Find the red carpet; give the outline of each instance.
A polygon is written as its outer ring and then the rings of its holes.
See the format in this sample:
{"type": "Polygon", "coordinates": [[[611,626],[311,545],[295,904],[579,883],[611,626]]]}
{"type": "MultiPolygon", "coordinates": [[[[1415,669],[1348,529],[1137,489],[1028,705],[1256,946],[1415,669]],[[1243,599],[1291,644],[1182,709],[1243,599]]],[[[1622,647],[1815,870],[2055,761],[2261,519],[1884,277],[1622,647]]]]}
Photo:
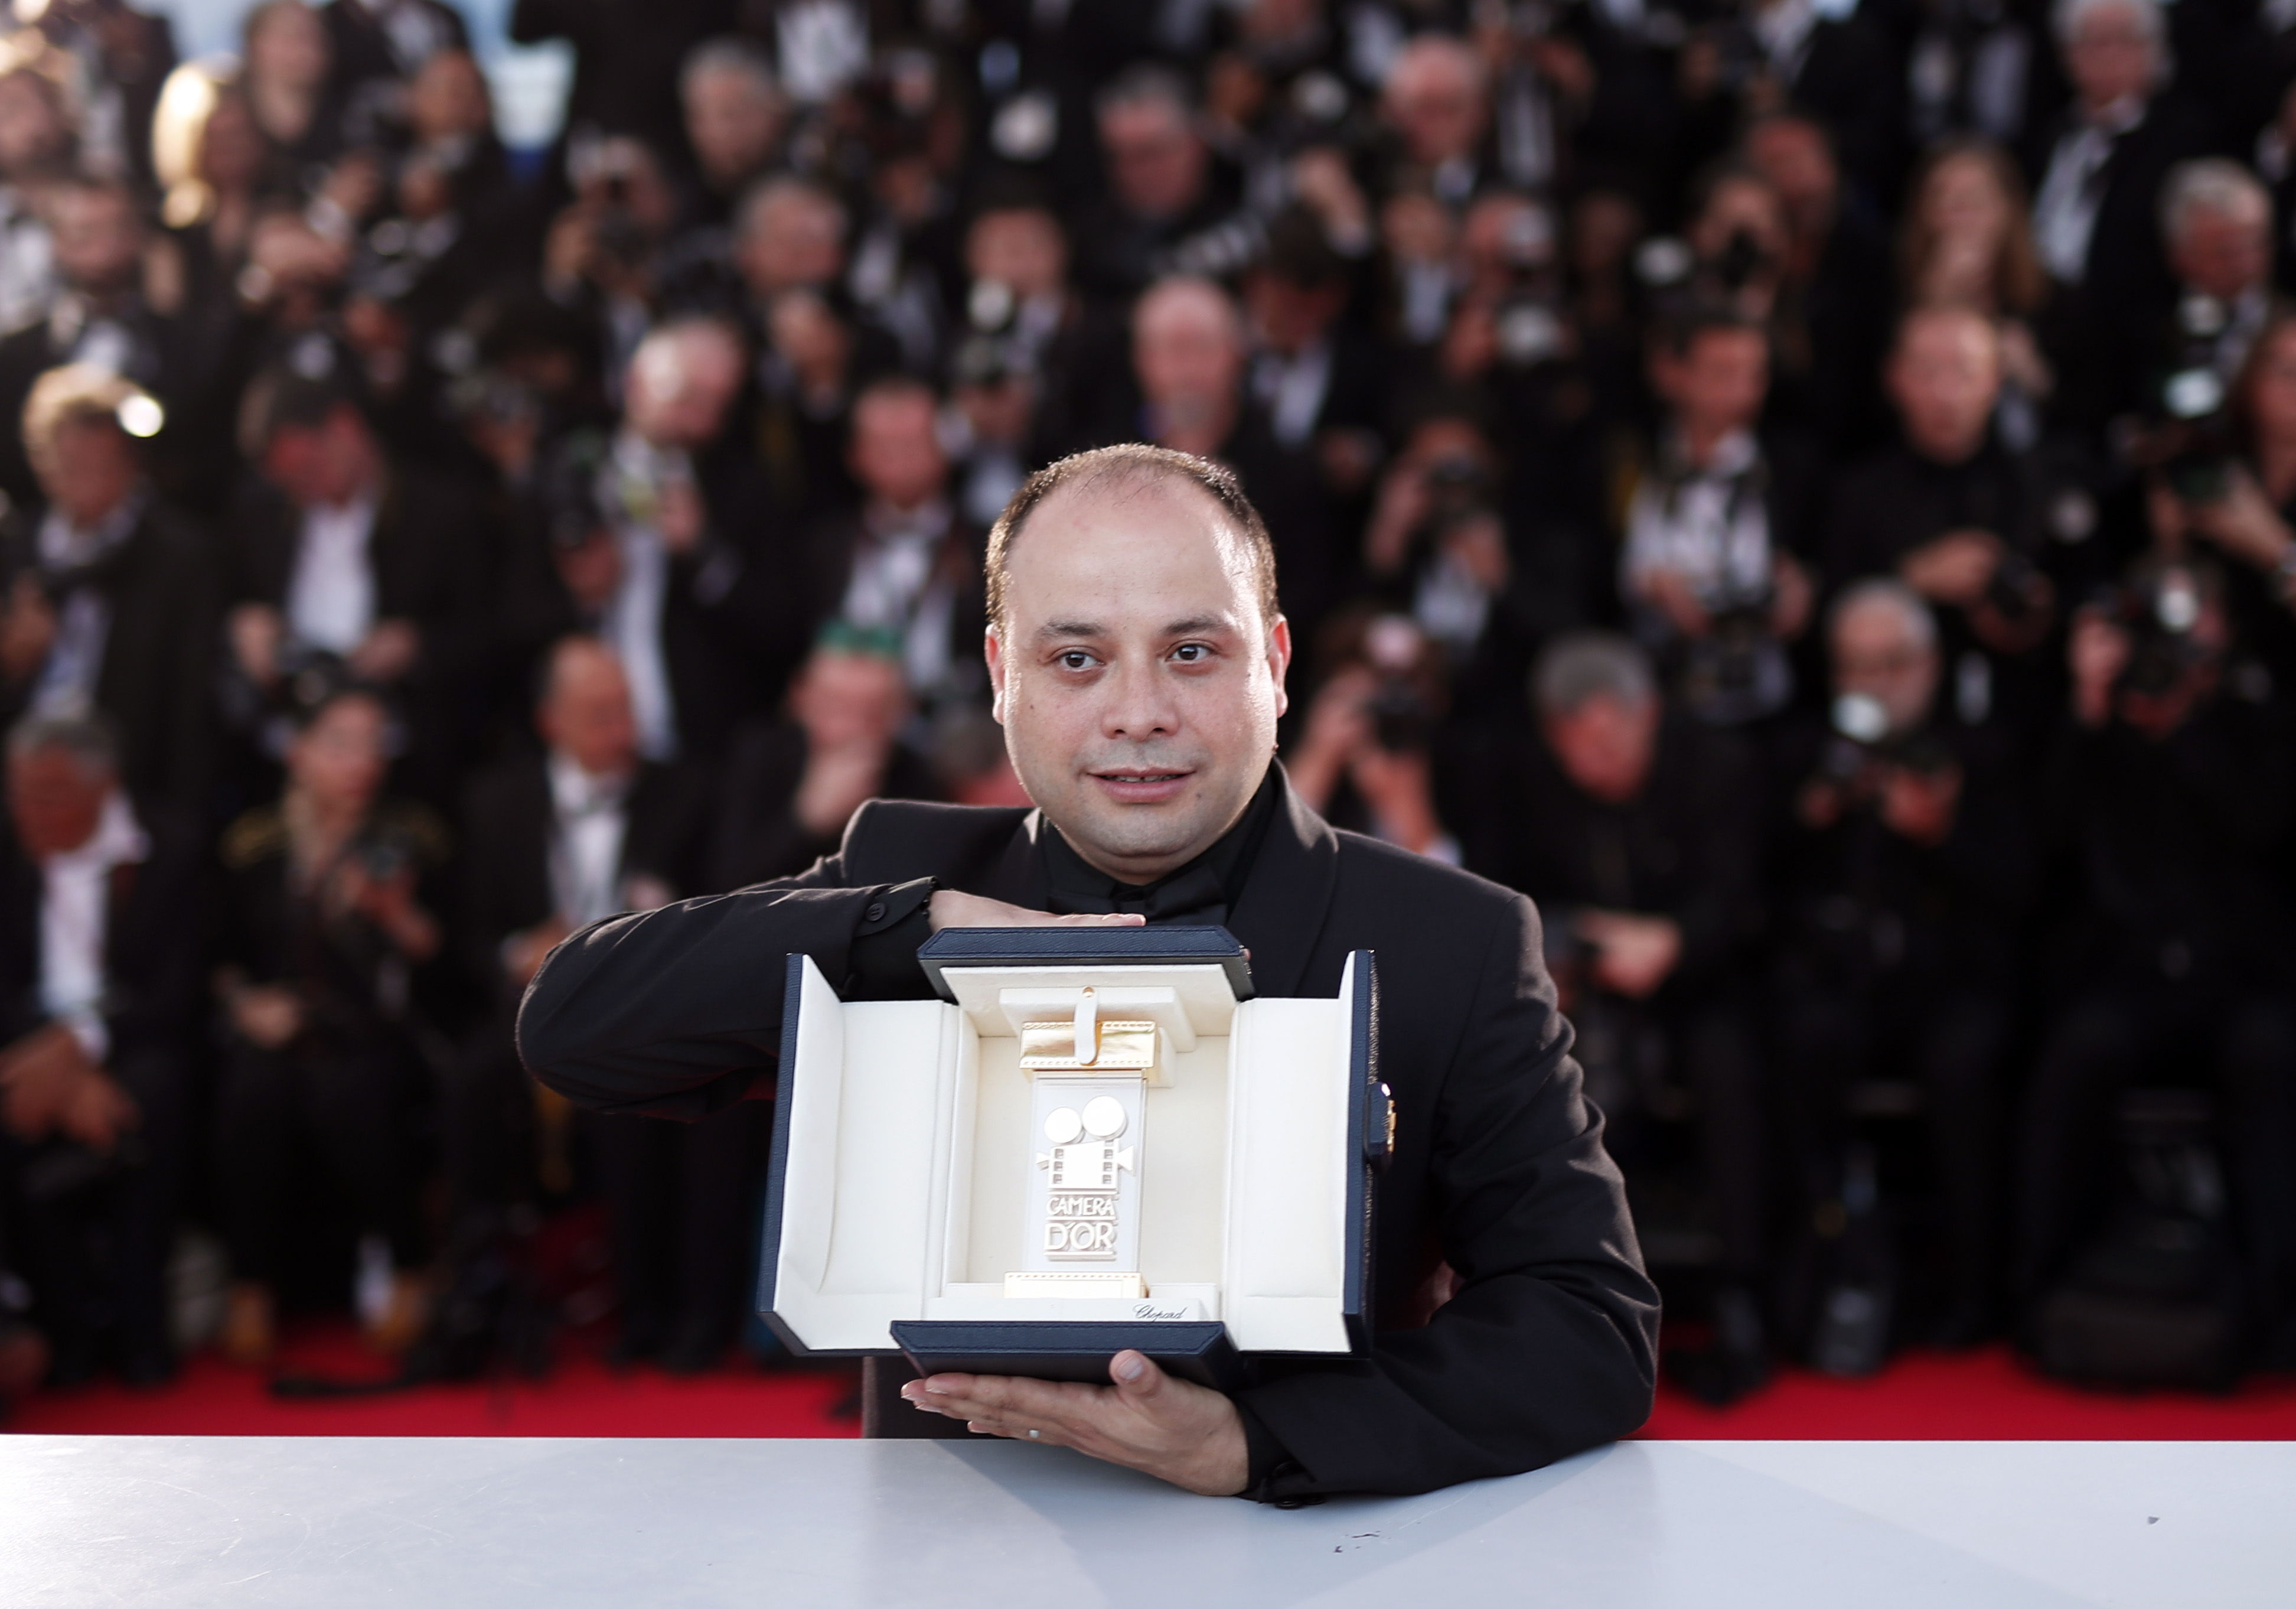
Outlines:
{"type": "MultiPolygon", "coordinates": [[[[201,1356],[172,1387],[135,1394],[110,1383],[20,1401],[5,1428],[16,1432],[78,1433],[603,1436],[853,1436],[857,1422],[833,1413],[851,1388],[849,1369],[729,1370],[684,1380],[645,1368],[615,1374],[586,1350],[569,1344],[548,1381],[432,1386],[369,1398],[285,1401],[269,1395],[259,1375],[201,1356]]],[[[2225,1399],[2177,1394],[2119,1395],[2079,1391],[2035,1377],[1999,1348],[1963,1355],[1909,1352],[1876,1380],[1850,1383],[1791,1370],[1755,1400],[1715,1411],[1670,1391],[1663,1391],[1645,1436],[1684,1439],[2296,1440],[2296,1380],[2272,1378],[2225,1399]]],[[[373,1377],[379,1371],[344,1322],[307,1325],[290,1332],[286,1365],[342,1378],[373,1377]]]]}

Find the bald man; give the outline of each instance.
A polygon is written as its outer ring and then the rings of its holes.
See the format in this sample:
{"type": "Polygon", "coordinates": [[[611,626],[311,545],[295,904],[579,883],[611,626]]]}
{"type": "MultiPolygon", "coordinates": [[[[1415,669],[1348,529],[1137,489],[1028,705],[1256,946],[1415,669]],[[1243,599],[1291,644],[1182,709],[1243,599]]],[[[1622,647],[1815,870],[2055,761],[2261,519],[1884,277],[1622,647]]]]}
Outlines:
{"type": "Polygon", "coordinates": [[[1132,370],[1140,400],[1134,426],[1141,439],[1176,450],[1216,459],[1232,466],[1267,521],[1284,579],[1284,608],[1305,641],[1311,641],[1326,611],[1336,600],[1349,558],[1338,551],[1337,521],[1328,491],[1308,449],[1283,444],[1265,407],[1246,392],[1247,334],[1242,312],[1227,291],[1210,279],[1177,275],[1159,281],[1141,296],[1133,315],[1132,370]]]}

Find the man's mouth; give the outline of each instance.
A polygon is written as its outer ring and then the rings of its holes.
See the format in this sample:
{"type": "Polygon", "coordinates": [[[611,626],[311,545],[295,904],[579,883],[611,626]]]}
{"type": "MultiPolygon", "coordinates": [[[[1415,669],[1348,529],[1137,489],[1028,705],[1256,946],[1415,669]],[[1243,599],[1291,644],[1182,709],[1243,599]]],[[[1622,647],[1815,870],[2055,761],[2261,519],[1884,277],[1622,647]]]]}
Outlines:
{"type": "Polygon", "coordinates": [[[1145,767],[1099,768],[1088,774],[1104,792],[1120,801],[1130,803],[1154,803],[1177,795],[1193,774],[1187,768],[1145,767]]]}

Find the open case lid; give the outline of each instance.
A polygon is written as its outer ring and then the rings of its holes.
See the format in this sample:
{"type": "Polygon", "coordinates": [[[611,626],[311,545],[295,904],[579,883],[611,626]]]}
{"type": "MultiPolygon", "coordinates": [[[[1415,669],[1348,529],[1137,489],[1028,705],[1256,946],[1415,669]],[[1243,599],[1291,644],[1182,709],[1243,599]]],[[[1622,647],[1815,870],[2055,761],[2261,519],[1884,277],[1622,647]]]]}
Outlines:
{"type": "Polygon", "coordinates": [[[843,1002],[808,956],[790,955],[758,1293],[758,1311],[801,1354],[985,1356],[1010,1349],[1008,1373],[1062,1379],[1076,1364],[1038,1325],[1126,1319],[1141,1334],[1125,1343],[1158,1356],[1178,1340],[1189,1301],[1242,1352],[1362,1356],[1371,1345],[1373,1179],[1391,1145],[1388,1100],[1378,1078],[1374,956],[1353,953],[1335,996],[1254,999],[1242,946],[1222,927],[945,930],[919,952],[941,1000],[843,1002]],[[1111,969],[1125,971],[1122,993],[1165,997],[1148,1011],[1172,1018],[1175,1088],[1149,1092],[1163,1123],[1185,1113],[1199,1139],[1174,1152],[1166,1138],[1152,1161],[1198,1182],[1157,1198],[1200,1217],[1203,1263],[1182,1269],[1167,1258],[1141,1262],[1148,1300],[1011,1299],[996,1206],[1006,1153],[1029,1145],[1004,1086],[1022,1091],[1011,997],[1103,981],[1111,969]]]}
{"type": "Polygon", "coordinates": [[[1070,969],[1215,965],[1222,967],[1236,1002],[1255,997],[1246,951],[1228,930],[1217,925],[1175,926],[1102,927],[948,928],[936,933],[918,950],[918,961],[941,999],[954,1003],[959,997],[946,974],[950,968],[1058,966],[1070,969]]]}

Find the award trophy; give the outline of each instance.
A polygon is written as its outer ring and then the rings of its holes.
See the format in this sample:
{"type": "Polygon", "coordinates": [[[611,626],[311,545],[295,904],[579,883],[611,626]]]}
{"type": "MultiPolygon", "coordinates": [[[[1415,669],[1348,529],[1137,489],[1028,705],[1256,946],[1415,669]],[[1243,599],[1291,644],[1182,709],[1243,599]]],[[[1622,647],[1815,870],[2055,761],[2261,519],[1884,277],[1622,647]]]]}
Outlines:
{"type": "Polygon", "coordinates": [[[759,1310],[796,1351],[847,1355],[906,1353],[920,1368],[1105,1381],[1107,1359],[1130,1347],[1202,1383],[1233,1384],[1252,1352],[1358,1354],[1366,1350],[1373,1173],[1392,1147],[1392,1108],[1378,1079],[1373,956],[1356,954],[1332,997],[1258,998],[1239,944],[1223,928],[945,930],[919,952],[936,1000],[843,1003],[808,957],[791,956],[760,1282],[759,1310]]]}

